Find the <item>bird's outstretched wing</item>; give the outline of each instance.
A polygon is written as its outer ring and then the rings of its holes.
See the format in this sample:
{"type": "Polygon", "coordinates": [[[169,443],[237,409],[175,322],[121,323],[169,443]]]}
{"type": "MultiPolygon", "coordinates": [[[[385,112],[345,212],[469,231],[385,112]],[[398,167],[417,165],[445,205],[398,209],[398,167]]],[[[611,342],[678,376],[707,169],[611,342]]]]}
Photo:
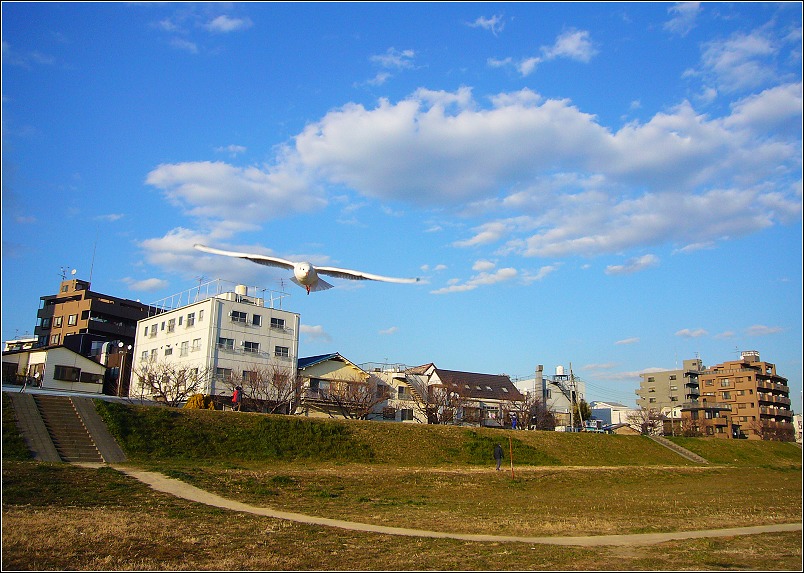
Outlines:
{"type": "Polygon", "coordinates": [[[245,253],[222,250],[209,247],[199,244],[195,244],[194,248],[201,251],[214,254],[246,259],[258,264],[283,268],[292,270],[295,266],[293,262],[280,258],[257,254],[245,253]]]}
{"type": "Polygon", "coordinates": [[[415,283],[421,280],[418,278],[404,278],[388,277],[354,270],[331,267],[324,267],[316,266],[315,268],[318,273],[343,279],[356,280],[372,280],[396,283],[415,283]]]}

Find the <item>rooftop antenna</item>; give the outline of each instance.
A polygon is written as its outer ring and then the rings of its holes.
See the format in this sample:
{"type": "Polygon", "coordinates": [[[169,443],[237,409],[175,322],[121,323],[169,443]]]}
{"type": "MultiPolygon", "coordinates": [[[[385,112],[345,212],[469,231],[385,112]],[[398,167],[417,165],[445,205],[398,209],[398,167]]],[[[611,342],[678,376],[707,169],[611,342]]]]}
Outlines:
{"type": "Polygon", "coordinates": [[[97,241],[99,233],[99,229],[96,229],[96,236],[95,241],[93,247],[93,252],[90,270],[89,277],[89,282],[91,283],[93,274],[95,257],[97,244],[97,241]]]}
{"type": "MultiPolygon", "coordinates": [[[[60,275],[62,279],[62,281],[66,279],[67,271],[69,267],[62,266],[61,268],[60,266],[60,275]]],[[[71,275],[75,275],[77,271],[75,270],[77,269],[73,269],[69,271],[71,275]]]]}

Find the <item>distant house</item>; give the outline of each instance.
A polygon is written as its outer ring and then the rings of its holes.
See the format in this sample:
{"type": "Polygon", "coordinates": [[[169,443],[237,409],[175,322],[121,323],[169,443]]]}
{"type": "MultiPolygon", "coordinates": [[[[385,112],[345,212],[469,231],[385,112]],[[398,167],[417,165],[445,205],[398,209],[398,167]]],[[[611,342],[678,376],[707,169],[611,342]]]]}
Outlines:
{"type": "Polygon", "coordinates": [[[99,363],[61,345],[3,352],[2,357],[2,375],[4,384],[37,385],[45,389],[96,394],[103,394],[104,380],[107,368],[99,363]]]}
{"type": "Polygon", "coordinates": [[[496,375],[441,369],[430,363],[415,367],[402,367],[398,365],[390,368],[380,368],[373,372],[390,387],[390,395],[383,413],[383,419],[402,421],[415,421],[423,423],[446,423],[498,427],[510,425],[509,411],[512,403],[521,401],[525,398],[507,375],[496,375]]]}
{"type": "Polygon", "coordinates": [[[616,433],[638,433],[630,428],[629,417],[639,410],[637,410],[616,402],[592,401],[590,405],[592,417],[601,422],[601,428],[616,433]]]}
{"type": "Polygon", "coordinates": [[[360,367],[338,353],[333,353],[299,358],[297,380],[299,391],[295,413],[312,417],[325,417],[369,419],[380,415],[390,392],[390,387],[377,377],[366,372],[360,367]]]}

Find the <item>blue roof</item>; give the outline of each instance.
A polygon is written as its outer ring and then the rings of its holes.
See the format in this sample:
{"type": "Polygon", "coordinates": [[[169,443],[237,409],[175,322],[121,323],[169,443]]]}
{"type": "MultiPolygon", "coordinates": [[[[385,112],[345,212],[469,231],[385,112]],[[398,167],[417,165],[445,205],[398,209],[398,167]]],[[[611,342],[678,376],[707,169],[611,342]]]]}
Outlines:
{"type": "Polygon", "coordinates": [[[339,353],[335,352],[335,353],[299,358],[298,361],[298,368],[302,369],[314,364],[328,360],[336,358],[343,358],[339,353]]]}

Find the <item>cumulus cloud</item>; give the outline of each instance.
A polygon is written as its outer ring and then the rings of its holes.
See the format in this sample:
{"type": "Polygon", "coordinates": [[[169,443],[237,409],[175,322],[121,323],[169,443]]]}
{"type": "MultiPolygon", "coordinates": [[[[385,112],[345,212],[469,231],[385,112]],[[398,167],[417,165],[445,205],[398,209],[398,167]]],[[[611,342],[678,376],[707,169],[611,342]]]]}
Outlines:
{"type": "Polygon", "coordinates": [[[495,15],[489,18],[483,17],[479,17],[474,21],[467,25],[473,28],[481,28],[490,31],[495,37],[503,30],[504,26],[503,15],[495,15]]]}
{"type": "Polygon", "coordinates": [[[431,294],[446,294],[473,290],[481,286],[485,286],[510,280],[516,277],[518,273],[515,268],[503,268],[492,273],[486,272],[482,272],[474,276],[462,284],[458,279],[453,279],[447,287],[431,291],[431,294]]]}
{"type": "Polygon", "coordinates": [[[305,178],[286,166],[280,168],[238,167],[222,162],[188,162],[161,165],[149,173],[146,179],[147,183],[164,191],[165,197],[174,204],[180,206],[189,214],[200,219],[225,221],[231,228],[248,229],[267,220],[323,207],[327,202],[315,187],[311,186],[305,178]]]}
{"type": "Polygon", "coordinates": [[[226,33],[246,29],[252,26],[252,21],[248,18],[235,18],[225,15],[220,15],[209,21],[205,26],[208,31],[216,33],[226,33]]]}
{"type": "Polygon", "coordinates": [[[776,79],[778,72],[773,59],[779,53],[780,45],[778,41],[770,36],[765,28],[749,32],[736,32],[726,39],[710,41],[703,45],[701,63],[699,69],[687,71],[687,75],[699,75],[722,92],[732,92],[755,88],[776,79]]]}
{"type": "Polygon", "coordinates": [[[640,339],[637,337],[630,337],[632,338],[628,338],[620,340],[615,342],[615,345],[628,345],[638,343],[640,339]]]}
{"type": "MultiPolygon", "coordinates": [[[[397,102],[381,99],[373,105],[348,103],[323,115],[278,149],[273,162],[242,167],[231,162],[199,161],[159,165],[145,179],[211,234],[226,237],[243,230],[256,229],[270,220],[318,210],[337,200],[327,191],[347,189],[351,203],[361,206],[365,200],[446,212],[429,230],[444,230],[457,215],[472,222],[453,245],[464,249],[498,245],[498,254],[548,258],[609,255],[670,244],[683,254],[801,218],[801,148],[802,82],[779,84],[734,100],[720,116],[702,113],[687,100],[643,120],[612,128],[566,99],[547,98],[529,89],[477,97],[468,85],[453,91],[419,89],[397,102]]],[[[778,45],[760,32],[705,46],[700,71],[710,73],[726,87],[729,64],[747,73],[778,45]],[[737,45],[740,38],[751,40],[741,49],[737,45]]],[[[540,53],[539,58],[570,58],[586,61],[596,53],[588,33],[570,29],[540,53]]],[[[412,65],[413,51],[391,49],[374,61],[392,71],[412,65]]],[[[635,272],[659,263],[653,254],[607,268],[609,274],[635,272]]],[[[479,286],[472,279],[451,284],[444,292],[470,290],[479,286]]],[[[554,272],[547,264],[539,272],[554,272]]],[[[537,276],[523,272],[524,280],[537,276]]]]}
{"type": "Polygon", "coordinates": [[[708,335],[708,333],[705,329],[699,328],[697,329],[683,329],[676,332],[675,335],[684,338],[697,338],[708,335]]]}
{"type": "Polygon", "coordinates": [[[129,289],[133,291],[140,291],[149,292],[158,291],[165,288],[170,284],[165,280],[156,278],[152,278],[140,280],[137,280],[127,277],[121,280],[128,285],[129,289]]]}
{"type": "Polygon", "coordinates": [[[695,26],[697,18],[701,10],[700,2],[678,2],[668,8],[668,12],[673,17],[664,24],[664,29],[670,32],[684,36],[695,26]]]}
{"type": "Polygon", "coordinates": [[[299,328],[300,334],[304,335],[308,342],[322,342],[326,343],[331,342],[332,338],[321,325],[309,325],[301,324],[299,328]]]}
{"type": "Polygon", "coordinates": [[[746,335],[751,336],[765,336],[778,333],[783,331],[783,328],[777,326],[773,327],[762,325],[754,325],[746,329],[746,335]]]}
{"type": "Polygon", "coordinates": [[[631,259],[622,265],[608,265],[604,273],[611,275],[624,274],[629,274],[641,271],[659,264],[659,258],[652,254],[648,254],[635,258],[631,259]]]}

